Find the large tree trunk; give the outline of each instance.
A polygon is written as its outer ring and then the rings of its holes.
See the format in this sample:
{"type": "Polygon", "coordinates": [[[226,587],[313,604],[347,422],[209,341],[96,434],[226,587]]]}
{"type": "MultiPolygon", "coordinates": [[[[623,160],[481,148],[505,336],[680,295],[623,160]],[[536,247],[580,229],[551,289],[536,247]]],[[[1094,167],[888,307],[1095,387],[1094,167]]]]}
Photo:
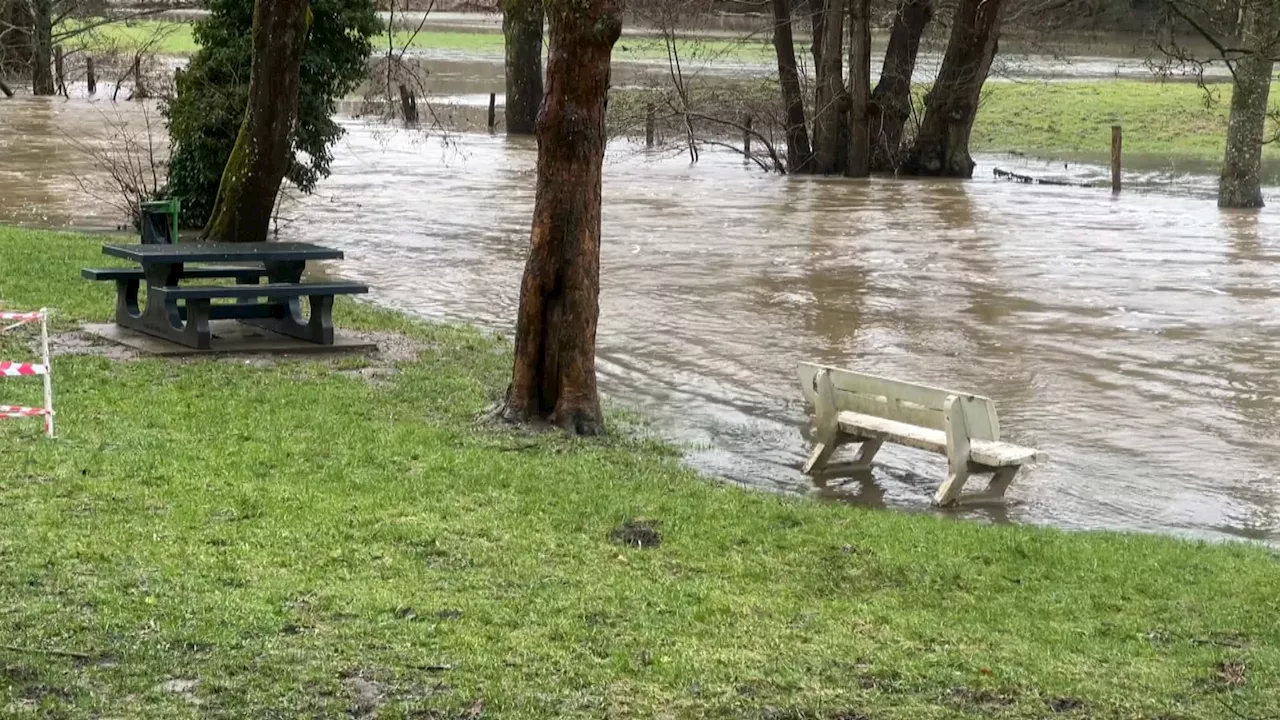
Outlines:
{"type": "Polygon", "coordinates": [[[815,39],[815,54],[819,55],[816,66],[816,81],[814,115],[814,152],[816,171],[823,174],[840,174],[847,162],[847,117],[848,99],[844,86],[843,75],[842,39],[844,24],[844,0],[828,0],[821,24],[821,40],[815,39]]]}
{"type": "Polygon", "coordinates": [[[806,123],[805,111],[794,46],[790,5],[790,0],[771,0],[775,23],[773,37],[778,63],[781,91],[786,113],[786,133],[788,171],[794,174],[812,173],[813,160],[806,123]]]}
{"type": "Polygon", "coordinates": [[[907,175],[971,178],[975,166],[968,149],[969,137],[978,108],[982,88],[997,50],[1002,0],[960,0],[953,21],[948,45],[937,80],[925,99],[925,115],[919,131],[904,161],[901,172],[907,175]]]}
{"type": "Polygon", "coordinates": [[[510,135],[534,135],[538,111],[543,95],[543,80],[542,67],[543,13],[542,0],[505,0],[502,4],[505,45],[505,65],[506,93],[505,110],[506,132],[510,135]]]}
{"type": "Polygon", "coordinates": [[[252,33],[253,46],[248,103],[235,145],[225,167],[210,219],[203,232],[204,240],[230,242],[263,242],[267,240],[271,217],[281,183],[288,169],[290,138],[297,116],[300,86],[300,67],[311,16],[308,0],[256,0],[252,33]]]}
{"type": "Polygon", "coordinates": [[[934,0],[901,0],[896,12],[879,80],[872,94],[869,121],[872,146],[871,169],[876,172],[896,172],[900,160],[904,127],[911,116],[912,105],[911,84],[922,36],[934,14],[934,0]]]}
{"type": "Polygon", "coordinates": [[[6,76],[15,77],[28,71],[32,60],[31,38],[33,27],[33,22],[30,10],[30,6],[26,0],[0,0],[0,77],[6,76]]]}
{"type": "Polygon", "coordinates": [[[850,21],[849,77],[850,113],[849,153],[846,174],[851,177],[867,177],[870,173],[870,130],[869,123],[871,43],[870,0],[849,0],[851,4],[850,21]]]}
{"type": "Polygon", "coordinates": [[[53,96],[56,90],[52,68],[53,43],[52,38],[52,0],[35,0],[32,4],[33,25],[32,44],[32,93],[38,96],[53,96]]]}
{"type": "Polygon", "coordinates": [[[1224,208],[1259,208],[1264,206],[1261,190],[1261,161],[1268,107],[1270,86],[1280,22],[1280,11],[1270,2],[1257,4],[1245,11],[1243,35],[1244,46],[1255,52],[1242,58],[1236,64],[1224,162],[1220,179],[1218,205],[1224,208]]]}
{"type": "Polygon", "coordinates": [[[501,414],[513,422],[545,421],[579,434],[594,435],[604,432],[595,372],[595,347],[598,313],[602,170],[605,145],[605,112],[612,47],[622,32],[619,0],[548,0],[550,34],[546,92],[538,119],[538,178],[529,252],[521,289],[512,379],[501,414]]]}

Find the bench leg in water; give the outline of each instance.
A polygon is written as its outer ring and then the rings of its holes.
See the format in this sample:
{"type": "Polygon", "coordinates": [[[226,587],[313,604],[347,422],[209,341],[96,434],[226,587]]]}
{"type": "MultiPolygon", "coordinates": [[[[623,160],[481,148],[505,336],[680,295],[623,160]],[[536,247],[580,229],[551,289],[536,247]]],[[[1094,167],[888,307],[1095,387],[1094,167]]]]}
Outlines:
{"type": "Polygon", "coordinates": [[[834,391],[829,372],[825,369],[818,372],[814,379],[816,395],[815,404],[815,430],[814,437],[816,444],[813,452],[801,471],[808,476],[823,469],[838,445],[840,431],[834,391]]]}
{"type": "Polygon", "coordinates": [[[1008,488],[1016,476],[1020,468],[1018,465],[1011,467],[1000,468],[995,471],[989,484],[986,494],[1001,498],[1005,496],[1008,488]]]}
{"type": "Polygon", "coordinates": [[[884,440],[874,439],[870,439],[862,442],[858,452],[852,463],[853,468],[859,470],[870,470],[872,466],[874,458],[883,445],[884,440]]]}
{"type": "Polygon", "coordinates": [[[959,397],[952,396],[947,398],[944,407],[944,418],[947,439],[948,477],[939,488],[935,496],[935,504],[941,507],[950,507],[956,505],[969,475],[971,444],[965,417],[963,402],[959,397]]]}

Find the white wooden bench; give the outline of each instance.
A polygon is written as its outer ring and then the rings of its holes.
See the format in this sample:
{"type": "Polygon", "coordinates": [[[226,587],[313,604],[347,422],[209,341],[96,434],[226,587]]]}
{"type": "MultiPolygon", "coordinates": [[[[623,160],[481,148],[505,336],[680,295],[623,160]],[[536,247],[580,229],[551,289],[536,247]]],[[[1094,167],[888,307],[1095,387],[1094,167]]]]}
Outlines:
{"type": "Polygon", "coordinates": [[[824,470],[837,447],[850,443],[862,443],[852,466],[856,469],[870,469],[873,458],[886,441],[947,456],[950,473],[935,495],[935,504],[946,507],[958,504],[966,481],[971,474],[988,473],[992,475],[987,492],[965,495],[965,500],[1002,498],[1022,465],[1043,461],[1046,457],[1037,450],[1002,442],[995,406],[990,399],[961,392],[904,382],[832,367],[801,362],[798,372],[803,393],[814,407],[814,451],[804,467],[805,474],[814,475],[824,470]]]}

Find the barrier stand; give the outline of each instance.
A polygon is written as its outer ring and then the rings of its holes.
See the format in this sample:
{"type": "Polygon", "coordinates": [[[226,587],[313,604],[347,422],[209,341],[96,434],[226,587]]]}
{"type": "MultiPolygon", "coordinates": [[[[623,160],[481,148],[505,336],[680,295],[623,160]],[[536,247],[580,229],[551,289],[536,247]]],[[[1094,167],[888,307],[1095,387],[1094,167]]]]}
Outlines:
{"type": "Polygon", "coordinates": [[[28,407],[9,405],[0,405],[0,419],[44,417],[46,435],[51,438],[55,437],[52,383],[52,375],[47,318],[48,314],[46,309],[35,312],[8,312],[0,311],[0,323],[9,322],[13,324],[0,328],[0,333],[8,332],[22,326],[39,321],[41,328],[41,344],[42,364],[31,363],[0,361],[0,378],[9,377],[42,377],[44,384],[44,407],[28,407]]]}

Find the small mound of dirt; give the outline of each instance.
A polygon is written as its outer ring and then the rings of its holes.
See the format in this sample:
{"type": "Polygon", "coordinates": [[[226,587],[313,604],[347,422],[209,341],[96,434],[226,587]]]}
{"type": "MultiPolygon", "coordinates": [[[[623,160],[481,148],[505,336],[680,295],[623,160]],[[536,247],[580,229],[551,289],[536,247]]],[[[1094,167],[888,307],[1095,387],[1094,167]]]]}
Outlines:
{"type": "Polygon", "coordinates": [[[1053,697],[1048,700],[1048,704],[1051,710],[1055,713],[1067,713],[1081,710],[1085,707],[1085,703],[1081,699],[1074,697],[1053,697]]]}
{"type": "Polygon", "coordinates": [[[609,533],[609,539],[616,544],[632,546],[643,549],[660,547],[662,540],[662,536],[658,529],[657,521],[633,518],[626,521],[609,533]]]}

